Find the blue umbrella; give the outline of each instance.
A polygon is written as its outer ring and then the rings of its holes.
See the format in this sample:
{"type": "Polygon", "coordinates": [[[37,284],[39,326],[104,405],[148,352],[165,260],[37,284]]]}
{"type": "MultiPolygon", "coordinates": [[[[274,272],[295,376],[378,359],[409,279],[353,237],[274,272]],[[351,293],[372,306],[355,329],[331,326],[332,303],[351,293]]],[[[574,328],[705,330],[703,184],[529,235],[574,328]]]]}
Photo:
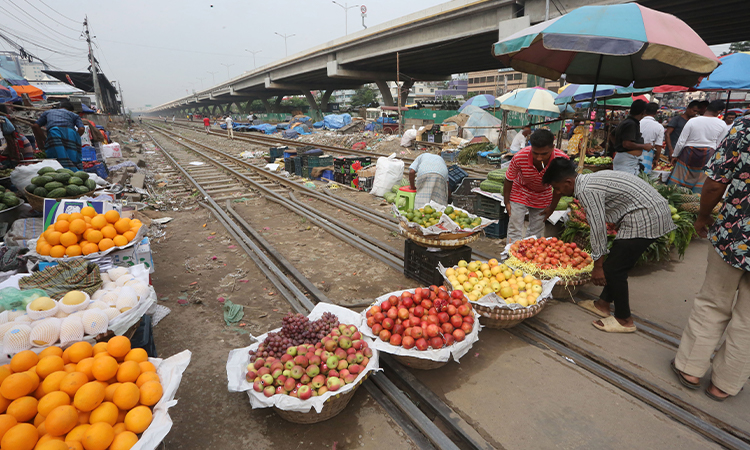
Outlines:
{"type": "Polygon", "coordinates": [[[459,107],[458,111],[462,111],[465,107],[471,105],[476,106],[483,109],[492,108],[496,108],[500,106],[500,103],[493,96],[488,94],[474,96],[467,101],[459,107]]]}
{"type": "Polygon", "coordinates": [[[707,77],[698,83],[695,88],[702,91],[715,90],[744,91],[750,90],[750,52],[741,52],[727,55],[720,58],[722,64],[707,77]]]}
{"type": "Polygon", "coordinates": [[[557,96],[554,92],[540,87],[517,89],[502,96],[497,99],[500,104],[501,109],[534,115],[555,118],[560,116],[560,108],[554,103],[557,96]]]}
{"type": "MultiPolygon", "coordinates": [[[[589,84],[579,85],[581,84],[568,84],[559,94],[554,103],[562,104],[586,101],[591,100],[594,87],[589,84]]],[[[603,85],[597,85],[596,89],[595,98],[600,99],[624,97],[630,97],[633,93],[637,94],[650,92],[653,88],[645,88],[639,89],[635,88],[631,85],[626,87],[605,84],[603,85]]]]}
{"type": "Polygon", "coordinates": [[[21,101],[21,99],[18,95],[14,89],[10,88],[0,85],[0,103],[11,103],[21,101]]]}
{"type": "Polygon", "coordinates": [[[14,72],[4,69],[0,68],[0,77],[8,83],[8,85],[16,86],[29,85],[29,82],[23,77],[19,75],[14,72]]]}

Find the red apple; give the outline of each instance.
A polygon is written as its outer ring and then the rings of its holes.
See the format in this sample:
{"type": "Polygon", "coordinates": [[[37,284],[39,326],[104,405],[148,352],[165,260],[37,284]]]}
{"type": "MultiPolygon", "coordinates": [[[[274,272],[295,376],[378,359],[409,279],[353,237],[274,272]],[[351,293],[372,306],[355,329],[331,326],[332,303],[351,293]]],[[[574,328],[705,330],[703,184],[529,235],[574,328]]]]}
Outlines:
{"type": "Polygon", "coordinates": [[[392,318],[387,318],[383,321],[382,325],[385,330],[390,330],[393,328],[394,324],[394,320],[390,319],[392,318]]]}
{"type": "Polygon", "coordinates": [[[446,291],[442,290],[441,289],[438,293],[437,297],[442,300],[446,300],[450,298],[450,296],[446,291]]]}
{"type": "Polygon", "coordinates": [[[398,309],[394,307],[392,307],[392,308],[388,310],[386,316],[391,319],[395,321],[398,317],[398,309]]]}
{"type": "Polygon", "coordinates": [[[390,340],[391,334],[389,330],[384,329],[379,333],[379,337],[382,341],[387,342],[390,340]]]}
{"type": "Polygon", "coordinates": [[[445,336],[444,334],[445,345],[446,347],[451,345],[454,343],[455,339],[453,335],[451,334],[446,334],[445,336]]]}
{"type": "Polygon", "coordinates": [[[392,334],[389,340],[390,345],[399,346],[402,344],[402,336],[398,334],[392,334]]]}
{"type": "Polygon", "coordinates": [[[456,308],[460,307],[463,303],[464,305],[464,301],[460,299],[455,299],[451,300],[451,305],[455,307],[456,308]]]}
{"type": "Polygon", "coordinates": [[[474,318],[472,315],[468,315],[468,316],[463,317],[463,321],[464,323],[473,324],[474,322],[474,318]]]}
{"type": "Polygon", "coordinates": [[[396,324],[392,329],[392,334],[394,334],[403,335],[406,328],[405,328],[403,324],[396,324]]]}
{"type": "Polygon", "coordinates": [[[426,350],[429,346],[428,342],[423,338],[420,338],[415,341],[415,345],[418,350],[422,351],[426,350]]]}
{"type": "Polygon", "coordinates": [[[375,318],[372,316],[371,316],[367,318],[367,326],[371,328],[375,323],[375,318]]]}
{"type": "Polygon", "coordinates": [[[424,299],[423,301],[422,299],[421,306],[424,308],[428,310],[432,307],[433,303],[432,301],[428,299],[424,299]]]}
{"type": "Polygon", "coordinates": [[[414,304],[414,299],[411,297],[407,297],[402,300],[402,303],[405,308],[409,308],[413,306],[414,304]]]}
{"type": "Polygon", "coordinates": [[[404,336],[401,343],[402,347],[406,349],[410,349],[414,347],[415,345],[415,341],[413,337],[409,336],[404,336]]]}
{"type": "Polygon", "coordinates": [[[377,323],[373,325],[372,330],[372,331],[375,336],[379,335],[380,331],[383,330],[383,326],[381,324],[377,323]]]}
{"type": "Polygon", "coordinates": [[[402,334],[402,336],[406,337],[407,336],[411,336],[412,328],[413,327],[407,327],[402,334]]]}
{"type": "Polygon", "coordinates": [[[383,323],[381,322],[385,319],[385,315],[381,312],[377,313],[373,316],[375,321],[375,323],[383,323]]]}
{"type": "Polygon", "coordinates": [[[403,320],[410,318],[409,317],[409,313],[408,309],[404,308],[400,308],[397,313],[399,318],[403,320]]]}
{"type": "Polygon", "coordinates": [[[450,316],[452,316],[456,314],[457,312],[457,306],[451,304],[449,305],[448,305],[445,312],[450,316]]]}
{"type": "Polygon", "coordinates": [[[423,330],[422,328],[418,326],[414,326],[411,330],[411,336],[415,339],[417,340],[423,337],[423,330]]]}
{"type": "Polygon", "coordinates": [[[431,338],[432,338],[436,336],[440,333],[440,328],[435,324],[429,324],[426,330],[426,335],[431,338]]]}
{"type": "Polygon", "coordinates": [[[452,335],[458,343],[464,340],[465,338],[465,332],[461,329],[457,329],[453,331],[452,335]]]}
{"type": "Polygon", "coordinates": [[[399,301],[399,297],[393,295],[388,298],[388,302],[393,306],[397,305],[399,301]]]}
{"type": "Polygon", "coordinates": [[[373,305],[370,309],[369,311],[371,315],[373,315],[379,312],[381,312],[381,307],[377,305],[373,305]]]}
{"type": "MultiPolygon", "coordinates": [[[[384,312],[387,311],[392,306],[388,300],[386,300],[382,302],[380,306],[381,311],[378,312],[384,312]]],[[[377,312],[376,313],[373,314],[376,314],[377,312]]]]}
{"type": "Polygon", "coordinates": [[[428,309],[428,315],[436,315],[438,314],[437,310],[434,306],[428,309]]]}
{"type": "Polygon", "coordinates": [[[437,315],[430,315],[428,316],[427,317],[427,322],[431,324],[435,324],[436,325],[440,323],[438,318],[437,315]]]}
{"type": "Polygon", "coordinates": [[[451,297],[454,299],[461,299],[463,296],[463,292],[459,290],[455,290],[451,293],[451,297]]]}
{"type": "Polygon", "coordinates": [[[472,330],[472,325],[467,323],[463,323],[461,327],[462,330],[467,334],[469,334],[472,330]]]}
{"type": "Polygon", "coordinates": [[[424,315],[425,311],[424,307],[420,305],[414,308],[414,316],[418,317],[422,317],[424,315]]]}

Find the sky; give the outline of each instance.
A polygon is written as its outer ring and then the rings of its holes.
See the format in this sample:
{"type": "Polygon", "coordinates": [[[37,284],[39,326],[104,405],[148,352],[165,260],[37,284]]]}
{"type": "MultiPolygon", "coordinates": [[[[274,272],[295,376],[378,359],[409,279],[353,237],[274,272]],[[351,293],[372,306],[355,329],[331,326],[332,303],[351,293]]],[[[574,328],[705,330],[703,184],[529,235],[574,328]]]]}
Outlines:
{"type": "MultiPolygon", "coordinates": [[[[258,67],[285,57],[284,39],[276,34],[295,35],[286,39],[290,55],[345,35],[344,10],[329,0],[293,0],[277,1],[237,0],[63,0],[5,0],[0,5],[0,30],[35,55],[58,68],[71,71],[87,70],[86,44],[81,35],[83,18],[87,15],[94,40],[94,53],[108,79],[120,82],[126,106],[134,110],[149,105],[155,106],[184,96],[193,90],[201,90],[253,69],[253,55],[245,50],[260,51],[255,57],[258,67]]],[[[441,0],[368,0],[365,25],[372,26],[445,2],[441,0]]],[[[348,9],[348,28],[350,33],[363,29],[359,8],[348,9]]],[[[0,39],[0,49],[12,50],[8,44],[0,39]]],[[[726,49],[727,45],[712,47],[717,54],[726,49]]],[[[339,1],[350,6],[357,3],[339,1]]]]}

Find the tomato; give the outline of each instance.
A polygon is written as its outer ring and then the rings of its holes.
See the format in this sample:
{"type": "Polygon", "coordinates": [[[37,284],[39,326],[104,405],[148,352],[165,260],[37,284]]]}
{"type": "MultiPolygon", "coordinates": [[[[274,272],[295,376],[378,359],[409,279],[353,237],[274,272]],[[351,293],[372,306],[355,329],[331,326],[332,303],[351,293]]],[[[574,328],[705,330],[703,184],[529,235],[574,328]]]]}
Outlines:
{"type": "Polygon", "coordinates": [[[574,249],[578,247],[577,246],[575,243],[570,243],[569,246],[574,249]]]}

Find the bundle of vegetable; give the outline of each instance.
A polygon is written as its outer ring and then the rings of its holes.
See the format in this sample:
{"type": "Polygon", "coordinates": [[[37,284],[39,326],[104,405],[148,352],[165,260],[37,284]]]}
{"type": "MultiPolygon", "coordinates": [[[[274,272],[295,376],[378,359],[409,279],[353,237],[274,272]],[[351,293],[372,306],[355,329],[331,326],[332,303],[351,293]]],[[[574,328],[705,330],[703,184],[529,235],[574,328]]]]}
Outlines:
{"type": "Polygon", "coordinates": [[[522,270],[527,273],[542,279],[550,279],[554,277],[559,277],[565,281],[588,275],[592,271],[594,263],[588,252],[583,251],[574,243],[566,243],[556,238],[528,238],[511,244],[509,251],[510,257],[505,262],[509,267],[522,270]]]}
{"type": "Polygon", "coordinates": [[[490,151],[494,149],[495,145],[488,142],[486,143],[472,144],[465,147],[459,152],[458,159],[458,163],[465,165],[477,162],[477,154],[481,152],[490,151]]]}
{"type": "MultiPolygon", "coordinates": [[[[610,157],[599,157],[587,156],[584,160],[585,165],[586,164],[597,165],[608,165],[612,164],[612,158],[610,157]]],[[[577,158],[573,161],[578,162],[579,158],[577,158]]]]}
{"type": "Polygon", "coordinates": [[[4,169],[0,169],[0,178],[5,178],[10,176],[12,171],[15,170],[12,168],[6,168],[4,169]]]}

